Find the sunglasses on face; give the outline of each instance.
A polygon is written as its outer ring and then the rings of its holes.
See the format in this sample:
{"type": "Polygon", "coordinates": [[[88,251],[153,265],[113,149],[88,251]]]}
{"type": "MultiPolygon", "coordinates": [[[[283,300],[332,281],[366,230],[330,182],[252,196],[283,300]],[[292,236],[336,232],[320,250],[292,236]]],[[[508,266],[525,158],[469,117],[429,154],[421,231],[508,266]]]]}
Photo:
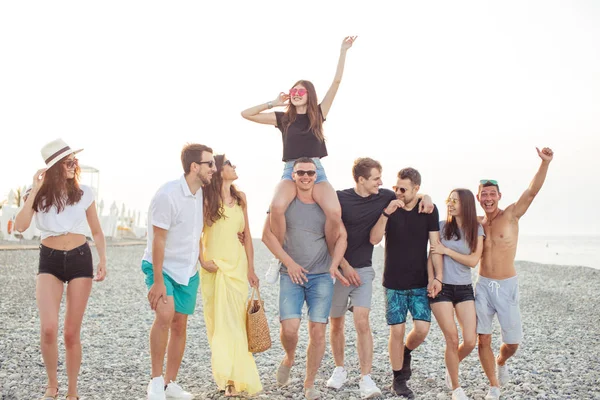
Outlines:
{"type": "Polygon", "coordinates": [[[451,198],[447,198],[445,202],[447,205],[451,204],[455,205],[459,203],[459,199],[451,198]]]}
{"type": "Polygon", "coordinates": [[[316,172],[315,170],[306,170],[308,171],[302,170],[298,170],[294,172],[296,173],[295,174],[299,175],[297,176],[301,176],[308,175],[306,176],[311,177],[315,176],[316,172]]]}
{"type": "Polygon", "coordinates": [[[223,166],[227,166],[225,165],[232,167],[233,167],[233,166],[230,160],[226,160],[225,162],[224,160],[223,166]]]}
{"type": "Polygon", "coordinates": [[[480,179],[480,184],[484,185],[487,184],[497,185],[495,186],[499,185],[498,184],[497,180],[482,179],[481,181],[480,179]]]}
{"type": "Polygon", "coordinates": [[[78,165],[78,159],[76,158],[72,159],[71,159],[63,161],[63,162],[67,169],[69,169],[73,168],[78,165]]]}
{"type": "Polygon", "coordinates": [[[210,160],[212,161],[203,161],[195,162],[200,165],[203,164],[207,164],[209,168],[213,168],[213,167],[215,164],[214,160],[210,160]]]}
{"type": "Polygon", "coordinates": [[[292,97],[296,96],[296,94],[301,97],[307,94],[307,89],[298,89],[294,88],[289,91],[289,95],[292,97]]]}
{"type": "Polygon", "coordinates": [[[393,186],[393,189],[395,193],[399,192],[403,194],[409,189],[403,187],[393,186]]]}

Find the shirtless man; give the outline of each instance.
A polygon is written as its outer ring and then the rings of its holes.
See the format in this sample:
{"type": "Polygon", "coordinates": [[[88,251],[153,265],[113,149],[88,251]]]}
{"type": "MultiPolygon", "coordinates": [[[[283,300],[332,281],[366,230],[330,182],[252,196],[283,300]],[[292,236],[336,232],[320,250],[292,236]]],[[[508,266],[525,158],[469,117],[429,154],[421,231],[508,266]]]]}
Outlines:
{"type": "Polygon", "coordinates": [[[549,165],[553,158],[553,153],[550,148],[536,149],[542,162],[528,189],[523,193],[517,202],[510,205],[504,210],[498,209],[498,203],[501,198],[498,182],[494,180],[481,180],[477,198],[486,215],[480,219],[485,231],[484,248],[480,265],[479,276],[475,291],[477,319],[478,349],[481,364],[490,382],[490,388],[485,400],[498,400],[500,395],[500,387],[509,381],[509,373],[506,363],[509,358],[514,355],[523,336],[519,304],[518,280],[514,262],[518,242],[519,220],[526,212],[544,183],[549,165]],[[502,343],[499,355],[496,359],[491,346],[492,338],[492,322],[494,315],[498,316],[502,334],[502,343]],[[495,371],[497,365],[497,377],[495,371]]]}

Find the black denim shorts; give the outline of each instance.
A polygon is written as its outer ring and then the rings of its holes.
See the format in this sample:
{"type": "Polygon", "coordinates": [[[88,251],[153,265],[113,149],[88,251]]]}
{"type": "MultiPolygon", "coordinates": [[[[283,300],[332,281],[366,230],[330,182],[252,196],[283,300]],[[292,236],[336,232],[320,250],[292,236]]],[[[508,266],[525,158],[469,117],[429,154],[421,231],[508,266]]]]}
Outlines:
{"type": "Polygon", "coordinates": [[[91,250],[87,242],[78,247],[68,251],[53,249],[40,244],[39,267],[38,274],[51,274],[63,282],[68,282],[76,278],[93,278],[93,263],[91,250]]]}
{"type": "Polygon", "coordinates": [[[473,288],[472,284],[462,285],[442,284],[442,289],[438,295],[434,298],[429,300],[430,303],[445,302],[452,302],[454,305],[458,303],[471,300],[473,301],[475,300],[473,288]]]}

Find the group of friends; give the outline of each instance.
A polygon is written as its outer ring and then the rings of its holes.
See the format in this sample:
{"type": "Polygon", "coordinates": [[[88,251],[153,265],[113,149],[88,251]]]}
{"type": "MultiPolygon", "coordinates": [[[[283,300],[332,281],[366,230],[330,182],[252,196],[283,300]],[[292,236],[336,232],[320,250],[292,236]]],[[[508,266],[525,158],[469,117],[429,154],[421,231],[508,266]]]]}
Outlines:
{"type": "MultiPolygon", "coordinates": [[[[381,390],[372,378],[373,341],[369,317],[375,273],[372,264],[373,247],[386,238],[383,277],[387,323],[390,327],[388,349],[392,372],[390,391],[404,398],[415,397],[408,384],[412,374],[412,353],[428,336],[432,311],[445,337],[446,384],[454,399],[469,399],[459,382],[459,364],[477,345],[481,364],[490,384],[487,400],[500,399],[500,387],[509,380],[507,360],[514,355],[523,336],[519,304],[518,279],[514,264],[520,220],[543,185],[553,153],[548,147],[537,151],[542,163],[531,183],[517,202],[502,210],[497,206],[502,194],[497,180],[481,179],[476,196],[468,189],[452,189],[446,201],[448,218],[441,221],[431,198],[420,193],[421,175],[415,168],[401,168],[392,190],[382,188],[382,164],[371,158],[358,158],[351,169],[356,186],[337,192],[328,181],[320,160],[328,154],[322,129],[341,81],[346,55],[357,37],[347,37],[343,40],[334,81],[320,104],[313,84],[305,80],[297,81],[287,93],[280,93],[275,99],[242,111],[244,119],[277,127],[282,134],[284,171],[267,214],[261,239],[280,263],[268,270],[265,281],[279,284],[280,339],[285,354],[276,372],[277,385],[287,386],[294,365],[304,302],[308,309],[308,343],[303,395],[310,400],[323,397],[314,382],[325,351],[327,323],[335,366],[326,386],[339,390],[349,379],[345,367],[345,315],[350,310],[353,314],[360,371],[359,391],[362,398],[381,397],[381,390]],[[497,358],[492,349],[492,320],[497,315],[503,342],[497,358]],[[409,311],[413,321],[413,329],[406,336],[405,327],[409,311]],[[474,289],[470,271],[479,264],[479,273],[474,289]],[[476,198],[485,214],[477,217],[476,198]],[[459,342],[455,314],[464,340],[459,342]],[[268,111],[275,107],[286,107],[285,111],[268,111]]],[[[181,153],[183,176],[160,187],[151,201],[148,213],[147,245],[140,264],[148,290],[147,299],[156,317],[150,331],[151,378],[146,391],[149,400],[194,398],[175,381],[185,351],[188,316],[194,313],[200,289],[214,381],[227,397],[262,392],[262,385],[253,356],[248,350],[246,311],[249,287],[259,288],[259,280],[254,267],[254,251],[249,227],[246,195],[236,187],[237,171],[232,161],[203,144],[186,144],[181,153]]],[[[78,151],[59,139],[45,145],[41,152],[47,167],[36,172],[14,224],[17,231],[25,231],[34,218],[41,235],[36,295],[41,325],[41,350],[49,380],[42,400],[56,399],[59,395],[57,334],[60,303],[66,282],[66,310],[64,330],[68,384],[66,400],[78,399],[77,380],[82,359],[80,331],[93,280],[102,281],[106,275],[106,247],[91,188],[79,183],[78,151]],[[100,260],[95,275],[91,250],[85,235],[89,226],[100,260]]]]}

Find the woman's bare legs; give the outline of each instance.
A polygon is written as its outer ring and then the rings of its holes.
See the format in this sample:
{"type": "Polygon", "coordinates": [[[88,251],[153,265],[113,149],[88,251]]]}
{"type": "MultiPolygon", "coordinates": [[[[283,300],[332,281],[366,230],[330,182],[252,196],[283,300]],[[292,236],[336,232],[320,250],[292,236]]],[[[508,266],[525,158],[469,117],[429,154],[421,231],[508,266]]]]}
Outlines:
{"type": "Polygon", "coordinates": [[[58,390],[57,367],[58,369],[58,349],[57,345],[58,319],[61,301],[64,285],[62,281],[50,274],[38,274],[36,286],[36,297],[40,320],[41,330],[41,350],[46,370],[48,381],[46,395],[54,396],[58,390]]]}
{"type": "Polygon", "coordinates": [[[289,180],[282,180],[276,188],[274,196],[270,206],[270,222],[271,230],[282,246],[285,238],[286,227],[285,212],[290,204],[294,199],[296,195],[296,187],[293,181],[289,180]]]}
{"type": "Polygon", "coordinates": [[[82,351],[80,337],[81,326],[84,314],[91,291],[92,287],[92,278],[77,278],[70,281],[67,287],[66,307],[64,333],[64,339],[66,351],[66,367],[68,379],[68,389],[67,393],[71,395],[77,395],[78,391],[77,385],[82,356],[82,351]]]}
{"type": "Polygon", "coordinates": [[[313,197],[315,201],[323,210],[326,217],[325,232],[328,248],[331,255],[340,234],[341,214],[341,206],[335,190],[329,182],[325,181],[315,185],[313,192],[313,197]]]}

